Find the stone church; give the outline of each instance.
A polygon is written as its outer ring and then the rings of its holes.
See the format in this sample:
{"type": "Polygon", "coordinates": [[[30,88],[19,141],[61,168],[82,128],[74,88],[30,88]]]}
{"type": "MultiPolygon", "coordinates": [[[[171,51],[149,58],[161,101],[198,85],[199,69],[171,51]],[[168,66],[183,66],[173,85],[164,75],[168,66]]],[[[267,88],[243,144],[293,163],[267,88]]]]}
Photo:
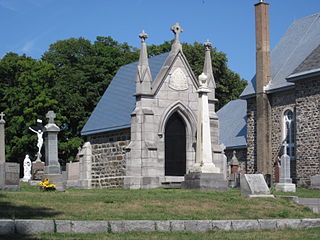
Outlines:
{"type": "MultiPolygon", "coordinates": [[[[86,172],[88,173],[86,187],[122,187],[133,189],[158,187],[168,183],[180,183],[184,180],[184,176],[195,163],[196,153],[196,136],[198,111],[199,81],[192,71],[184,54],[179,38],[182,29],[178,23],[171,27],[175,38],[170,52],[160,55],[148,58],[146,40],[148,36],[144,31],[139,35],[141,42],[141,48],[139,62],[131,63],[120,68],[82,130],[82,135],[87,136],[86,151],[80,157],[85,158],[87,163],[86,172]]],[[[211,43],[207,41],[204,45],[205,61],[203,71],[207,77],[209,91],[208,96],[209,113],[213,162],[219,171],[226,177],[226,159],[223,151],[224,147],[219,143],[219,121],[215,111],[215,83],[212,70],[210,53],[211,43]]]]}
{"type": "Polygon", "coordinates": [[[226,154],[229,158],[233,150],[237,150],[237,156],[240,161],[240,166],[243,172],[251,173],[260,172],[269,177],[271,181],[276,181],[276,170],[279,157],[283,152],[285,146],[291,161],[291,175],[294,182],[301,186],[310,186],[310,177],[320,173],[320,13],[294,21],[275,48],[270,52],[268,9],[268,3],[260,2],[255,5],[256,17],[256,74],[242,93],[239,100],[232,101],[217,112],[220,122],[221,141],[226,147],[226,154]]]}

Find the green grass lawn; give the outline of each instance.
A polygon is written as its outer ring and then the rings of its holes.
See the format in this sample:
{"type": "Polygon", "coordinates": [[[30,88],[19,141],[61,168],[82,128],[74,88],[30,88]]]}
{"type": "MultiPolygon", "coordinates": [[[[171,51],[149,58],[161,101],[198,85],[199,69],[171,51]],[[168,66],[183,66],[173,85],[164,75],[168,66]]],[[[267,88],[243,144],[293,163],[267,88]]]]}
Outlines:
{"type": "Polygon", "coordinates": [[[57,219],[80,220],[173,220],[177,219],[181,220],[206,219],[218,220],[229,219],[256,219],[285,218],[315,218],[320,217],[320,215],[314,214],[308,209],[300,205],[295,204],[285,199],[259,198],[244,198],[240,196],[239,190],[230,190],[226,192],[214,191],[196,191],[176,189],[172,190],[161,189],[143,190],[109,189],[93,189],[89,190],[69,189],[64,192],[40,192],[38,187],[22,184],[22,190],[17,192],[0,191],[0,218],[21,219],[57,219]]]}
{"type": "Polygon", "coordinates": [[[262,230],[256,231],[240,231],[220,232],[216,232],[212,231],[204,233],[179,232],[169,233],[158,232],[148,233],[125,233],[117,234],[113,233],[89,234],[51,234],[47,233],[29,236],[14,235],[8,236],[3,236],[12,240],[31,239],[35,240],[36,239],[42,240],[65,239],[71,240],[72,239],[79,239],[114,240],[119,240],[123,239],[128,240],[139,240],[143,239],[162,240],[193,240],[197,239],[206,240],[240,240],[238,239],[247,240],[264,240],[268,239],[295,240],[299,240],[308,239],[308,240],[317,239],[318,240],[320,235],[320,228],[315,228],[313,229],[297,230],[289,229],[273,231],[262,230]]]}

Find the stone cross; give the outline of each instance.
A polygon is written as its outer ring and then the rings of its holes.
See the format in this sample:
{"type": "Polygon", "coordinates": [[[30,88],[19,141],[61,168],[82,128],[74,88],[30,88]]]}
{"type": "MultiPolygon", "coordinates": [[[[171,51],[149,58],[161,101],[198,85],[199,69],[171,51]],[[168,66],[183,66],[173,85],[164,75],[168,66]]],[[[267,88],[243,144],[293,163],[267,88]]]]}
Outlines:
{"type": "Polygon", "coordinates": [[[148,34],[145,33],[144,30],[139,34],[139,38],[140,38],[142,42],[146,42],[144,41],[148,38],[148,34]]]}
{"type": "Polygon", "coordinates": [[[183,30],[180,26],[179,23],[177,23],[171,27],[171,29],[175,35],[175,41],[179,41],[179,34],[184,31],[183,30]]]}
{"type": "Polygon", "coordinates": [[[283,155],[287,155],[287,149],[288,145],[286,139],[283,144],[284,150],[283,155]]]}
{"type": "Polygon", "coordinates": [[[54,123],[54,118],[55,120],[56,114],[53,112],[55,111],[48,111],[47,115],[46,113],[46,118],[50,119],[49,120],[48,123],[54,123]]]}

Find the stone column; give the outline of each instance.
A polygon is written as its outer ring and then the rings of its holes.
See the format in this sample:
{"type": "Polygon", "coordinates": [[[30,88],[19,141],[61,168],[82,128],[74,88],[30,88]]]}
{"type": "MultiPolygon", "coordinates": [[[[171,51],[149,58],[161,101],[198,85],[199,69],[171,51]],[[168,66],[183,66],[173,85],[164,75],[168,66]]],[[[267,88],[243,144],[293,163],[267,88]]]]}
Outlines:
{"type": "Polygon", "coordinates": [[[2,112],[1,111],[0,118],[0,164],[3,163],[5,163],[5,128],[4,130],[5,120],[2,118],[6,115],[2,112]]]}
{"type": "Polygon", "coordinates": [[[291,156],[287,155],[287,143],[285,140],[284,145],[284,153],[281,157],[280,162],[281,162],[280,175],[279,183],[276,184],[276,190],[286,192],[296,192],[296,188],[295,184],[292,183],[292,181],[290,173],[290,157],[291,156]]]}
{"type": "Polygon", "coordinates": [[[198,115],[197,136],[196,159],[196,164],[192,167],[191,172],[212,173],[220,173],[220,169],[215,166],[212,160],[212,149],[211,140],[210,121],[209,116],[208,97],[208,93],[212,91],[210,91],[207,86],[207,76],[204,74],[199,75],[200,87],[198,90],[199,95],[198,100],[198,111],[199,111],[198,115]]]}
{"type": "Polygon", "coordinates": [[[213,164],[212,150],[210,128],[209,111],[208,102],[208,94],[210,91],[207,86],[207,76],[203,73],[199,76],[200,86],[198,90],[199,96],[198,101],[199,105],[198,110],[197,141],[196,158],[195,164],[191,167],[190,172],[185,175],[184,182],[182,182],[182,188],[190,189],[209,190],[225,190],[228,188],[226,179],[220,169],[213,164]]]}
{"type": "Polygon", "coordinates": [[[58,191],[62,191],[64,190],[60,165],[58,161],[58,138],[57,136],[60,130],[60,128],[54,123],[54,119],[56,116],[54,112],[53,111],[49,111],[46,115],[46,119],[47,117],[49,119],[48,124],[44,127],[45,137],[45,164],[46,164],[44,172],[45,172],[44,177],[49,179],[49,181],[55,184],[58,191]]]}

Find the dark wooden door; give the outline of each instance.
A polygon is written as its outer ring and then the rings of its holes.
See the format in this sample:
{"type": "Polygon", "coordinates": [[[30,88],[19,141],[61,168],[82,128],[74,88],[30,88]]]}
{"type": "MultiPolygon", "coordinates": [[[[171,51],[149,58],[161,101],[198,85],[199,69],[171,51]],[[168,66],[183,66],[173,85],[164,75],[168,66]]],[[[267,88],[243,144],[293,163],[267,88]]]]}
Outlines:
{"type": "Polygon", "coordinates": [[[186,130],[184,122],[180,115],[178,113],[174,113],[167,122],[165,130],[165,176],[184,176],[186,172],[186,130]]]}

